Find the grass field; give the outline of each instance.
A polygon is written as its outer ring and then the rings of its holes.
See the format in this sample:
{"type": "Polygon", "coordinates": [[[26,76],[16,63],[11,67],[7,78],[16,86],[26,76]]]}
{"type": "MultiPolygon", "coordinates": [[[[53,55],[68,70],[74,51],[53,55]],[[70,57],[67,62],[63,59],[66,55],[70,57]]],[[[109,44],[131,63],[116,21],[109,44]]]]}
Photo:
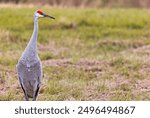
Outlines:
{"type": "MultiPolygon", "coordinates": [[[[138,9],[105,9],[75,8],[45,7],[41,9],[51,15],[56,17],[56,20],[42,19],[39,20],[39,30],[38,45],[39,55],[42,61],[44,74],[42,85],[38,98],[38,100],[150,100],[150,25],[150,10],[138,9]]],[[[17,62],[29,40],[33,30],[33,12],[38,9],[35,7],[6,7],[0,6],[0,100],[23,100],[23,93],[19,84],[15,68],[17,62]]]]}

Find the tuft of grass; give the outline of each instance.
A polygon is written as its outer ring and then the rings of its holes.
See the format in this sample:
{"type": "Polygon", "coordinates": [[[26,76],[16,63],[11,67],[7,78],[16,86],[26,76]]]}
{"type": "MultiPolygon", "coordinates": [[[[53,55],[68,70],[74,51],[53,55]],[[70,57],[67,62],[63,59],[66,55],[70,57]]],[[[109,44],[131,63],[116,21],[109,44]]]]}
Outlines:
{"type": "Polygon", "coordinates": [[[131,92],[127,92],[117,91],[113,96],[111,99],[111,100],[116,101],[130,101],[134,99],[132,93],[131,92]]]}
{"type": "Polygon", "coordinates": [[[55,56],[51,53],[49,52],[45,52],[41,54],[40,55],[41,60],[47,60],[55,58],[53,57],[55,56]]]}

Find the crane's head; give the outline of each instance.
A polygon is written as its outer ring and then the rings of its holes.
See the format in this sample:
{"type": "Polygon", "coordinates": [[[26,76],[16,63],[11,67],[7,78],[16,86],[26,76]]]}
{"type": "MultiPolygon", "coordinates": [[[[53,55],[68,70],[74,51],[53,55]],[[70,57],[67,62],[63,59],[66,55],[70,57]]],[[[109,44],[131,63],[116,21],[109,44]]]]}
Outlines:
{"type": "Polygon", "coordinates": [[[34,16],[38,18],[43,17],[47,17],[52,19],[56,19],[52,16],[48,15],[44,13],[40,10],[36,11],[34,16]]]}

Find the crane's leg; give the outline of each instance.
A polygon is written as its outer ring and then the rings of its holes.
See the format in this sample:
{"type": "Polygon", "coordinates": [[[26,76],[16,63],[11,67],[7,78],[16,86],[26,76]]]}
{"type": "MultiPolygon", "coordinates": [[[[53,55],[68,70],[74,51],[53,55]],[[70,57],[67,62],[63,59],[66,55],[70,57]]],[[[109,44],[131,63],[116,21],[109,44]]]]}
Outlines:
{"type": "Polygon", "coordinates": [[[22,89],[24,93],[25,99],[27,101],[29,101],[29,98],[25,89],[23,85],[20,77],[19,76],[19,81],[22,89]]]}
{"type": "Polygon", "coordinates": [[[39,90],[40,87],[38,83],[37,88],[34,92],[33,99],[33,101],[37,101],[36,100],[39,90]]]}
{"type": "Polygon", "coordinates": [[[28,101],[29,101],[29,98],[21,82],[21,87],[23,91],[25,96],[25,100],[28,101]]]}

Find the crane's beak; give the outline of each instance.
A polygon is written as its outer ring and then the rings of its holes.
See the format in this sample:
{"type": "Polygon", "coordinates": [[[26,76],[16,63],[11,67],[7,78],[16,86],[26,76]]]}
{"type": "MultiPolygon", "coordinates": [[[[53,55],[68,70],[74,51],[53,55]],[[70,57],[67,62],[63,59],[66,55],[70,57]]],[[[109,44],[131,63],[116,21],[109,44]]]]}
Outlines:
{"type": "Polygon", "coordinates": [[[49,17],[47,18],[55,19],[55,17],[45,14],[42,15],[45,17],[49,17]]]}

